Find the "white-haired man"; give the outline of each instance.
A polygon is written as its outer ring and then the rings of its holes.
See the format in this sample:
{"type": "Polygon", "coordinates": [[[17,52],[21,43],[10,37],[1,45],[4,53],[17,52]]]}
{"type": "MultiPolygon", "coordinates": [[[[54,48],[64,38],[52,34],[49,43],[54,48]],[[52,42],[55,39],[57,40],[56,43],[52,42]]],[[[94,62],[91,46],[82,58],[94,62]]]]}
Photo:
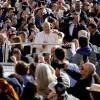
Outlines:
{"type": "MultiPolygon", "coordinates": [[[[55,43],[59,43],[59,39],[63,39],[64,35],[63,33],[58,31],[58,30],[51,29],[50,27],[50,23],[48,22],[44,22],[42,26],[43,30],[44,31],[40,32],[36,35],[34,43],[51,43],[51,44],[55,43]]],[[[54,45],[36,45],[37,51],[37,53],[50,53],[52,47],[54,47],[54,45]]]]}
{"type": "MultiPolygon", "coordinates": [[[[90,42],[90,32],[88,32],[84,30],[80,30],[78,33],[78,38],[82,36],[84,36],[88,37],[88,38],[90,42]]],[[[89,41],[89,45],[95,53],[100,53],[100,47],[96,46],[97,45],[91,44],[89,41]]]]}
{"type": "Polygon", "coordinates": [[[90,38],[90,33],[84,30],[80,30],[78,33],[78,38],[82,36],[86,36],[86,37],[90,38]]]}

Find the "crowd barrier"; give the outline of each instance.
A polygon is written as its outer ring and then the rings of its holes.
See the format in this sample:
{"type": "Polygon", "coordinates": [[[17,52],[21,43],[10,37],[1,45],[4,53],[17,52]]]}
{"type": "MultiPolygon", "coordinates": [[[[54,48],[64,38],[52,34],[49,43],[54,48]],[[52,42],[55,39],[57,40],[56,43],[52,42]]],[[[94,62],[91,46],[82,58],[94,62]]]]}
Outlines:
{"type": "Polygon", "coordinates": [[[10,46],[18,44],[21,44],[25,46],[28,45],[32,46],[31,47],[31,51],[30,51],[32,54],[32,49],[33,45],[62,45],[60,43],[56,43],[52,44],[48,43],[33,43],[35,42],[29,43],[9,43],[7,40],[5,43],[5,49],[3,57],[3,62],[0,62],[0,64],[2,64],[4,68],[4,76],[7,76],[11,74],[12,73],[14,73],[14,65],[16,64],[12,63],[9,63],[7,62],[9,54],[8,51],[9,53],[9,47],[10,49],[9,45],[10,46]]]}
{"type": "Polygon", "coordinates": [[[22,43],[24,42],[18,43],[10,43],[7,41],[5,42],[6,46],[5,44],[5,49],[3,57],[3,64],[5,62],[6,64],[8,59],[9,53],[8,54],[10,46],[18,44],[21,44],[25,46],[28,45],[32,46],[31,47],[31,51],[30,51],[32,54],[32,49],[33,45],[60,45],[61,46],[63,44],[59,43],[33,43],[35,42],[29,43],[22,43]]]}

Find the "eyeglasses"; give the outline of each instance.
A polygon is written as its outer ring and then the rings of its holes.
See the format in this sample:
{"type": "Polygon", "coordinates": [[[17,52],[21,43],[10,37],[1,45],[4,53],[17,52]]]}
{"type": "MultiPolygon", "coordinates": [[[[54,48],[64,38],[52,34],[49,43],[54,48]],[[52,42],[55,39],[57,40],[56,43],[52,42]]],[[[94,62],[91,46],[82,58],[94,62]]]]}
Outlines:
{"type": "Polygon", "coordinates": [[[81,67],[81,70],[83,70],[87,72],[88,72],[88,71],[84,69],[83,65],[79,66],[81,67]]]}
{"type": "Polygon", "coordinates": [[[85,5],[88,6],[90,5],[85,5]]]}

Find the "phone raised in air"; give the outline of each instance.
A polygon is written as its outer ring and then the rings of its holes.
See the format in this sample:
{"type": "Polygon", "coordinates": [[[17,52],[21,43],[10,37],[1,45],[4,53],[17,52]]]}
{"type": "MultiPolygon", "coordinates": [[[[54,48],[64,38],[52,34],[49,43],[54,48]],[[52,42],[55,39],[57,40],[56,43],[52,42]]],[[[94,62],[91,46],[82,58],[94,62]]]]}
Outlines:
{"type": "Polygon", "coordinates": [[[34,61],[37,63],[38,61],[38,53],[34,53],[33,56],[34,61]]]}
{"type": "Polygon", "coordinates": [[[87,61],[87,56],[88,58],[87,54],[83,54],[83,60],[85,64],[87,61]]]}
{"type": "Polygon", "coordinates": [[[26,12],[29,13],[30,13],[30,10],[28,6],[26,8],[26,12]]]}
{"type": "Polygon", "coordinates": [[[7,24],[3,24],[3,28],[7,30],[7,24]]]}

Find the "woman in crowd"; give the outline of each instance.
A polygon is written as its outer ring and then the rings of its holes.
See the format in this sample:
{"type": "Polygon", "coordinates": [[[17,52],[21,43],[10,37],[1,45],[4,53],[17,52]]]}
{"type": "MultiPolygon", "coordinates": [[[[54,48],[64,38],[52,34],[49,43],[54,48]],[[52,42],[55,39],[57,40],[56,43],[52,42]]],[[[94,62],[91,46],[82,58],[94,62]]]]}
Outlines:
{"type": "Polygon", "coordinates": [[[43,95],[43,98],[46,98],[49,92],[48,87],[49,83],[54,82],[52,81],[56,81],[55,71],[54,70],[50,65],[42,63],[41,63],[37,65],[36,68],[36,72],[35,76],[37,84],[39,88],[39,94],[43,95]]]}
{"type": "Polygon", "coordinates": [[[38,94],[38,88],[35,82],[28,82],[25,87],[22,94],[21,99],[22,100],[43,100],[43,97],[42,96],[38,94]]]}
{"type": "Polygon", "coordinates": [[[16,93],[12,86],[4,79],[0,79],[0,100],[19,100],[19,98],[18,98],[16,93]]]}
{"type": "Polygon", "coordinates": [[[82,8],[86,13],[88,16],[90,8],[89,2],[84,2],[83,4],[83,8],[82,8]]]}
{"type": "Polygon", "coordinates": [[[29,71],[28,66],[25,62],[21,61],[19,61],[15,66],[15,72],[20,75],[21,75],[24,81],[24,85],[27,85],[25,84],[29,81],[34,81],[34,78],[30,75],[28,75],[29,71]]]}
{"type": "Polygon", "coordinates": [[[25,87],[23,78],[21,77],[22,76],[17,74],[13,73],[15,74],[11,74],[7,77],[14,78],[16,78],[21,86],[21,89],[19,95],[20,97],[21,92],[22,92],[24,87],[25,87]]]}

